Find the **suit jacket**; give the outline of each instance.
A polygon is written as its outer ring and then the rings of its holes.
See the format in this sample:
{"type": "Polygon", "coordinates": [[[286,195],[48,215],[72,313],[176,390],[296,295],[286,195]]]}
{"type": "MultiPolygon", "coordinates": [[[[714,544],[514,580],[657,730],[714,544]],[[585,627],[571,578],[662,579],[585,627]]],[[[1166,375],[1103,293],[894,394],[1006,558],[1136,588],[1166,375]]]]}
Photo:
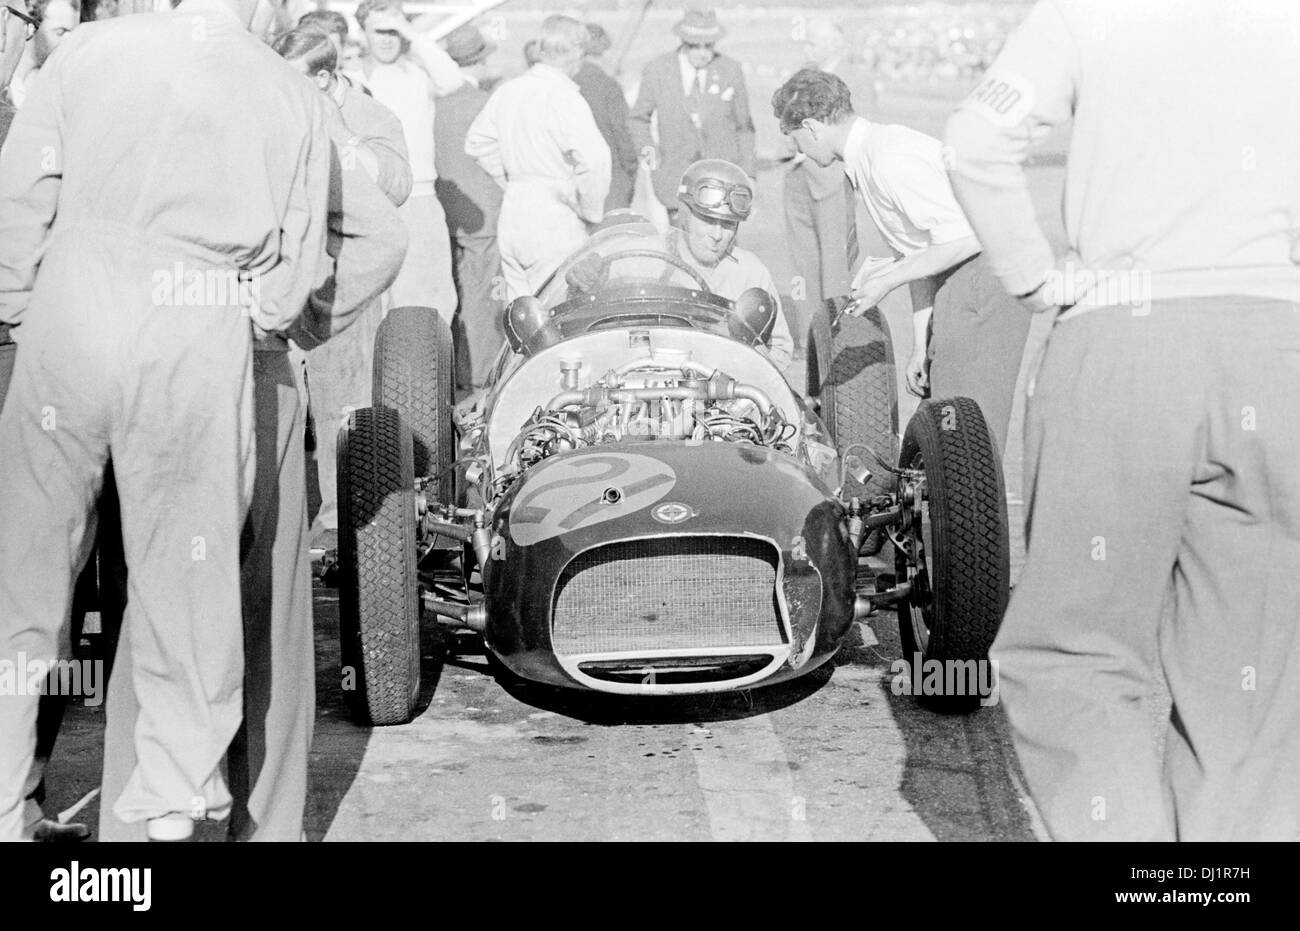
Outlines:
{"type": "Polygon", "coordinates": [[[612,172],[610,192],[605,205],[606,210],[630,206],[638,163],[637,149],[628,128],[629,110],[621,85],[596,64],[589,60],[584,62],[574,79],[591,110],[597,125],[610,149],[612,157],[612,172]]]}
{"type": "MultiPolygon", "coordinates": [[[[878,105],[872,69],[854,63],[842,62],[831,69],[831,73],[840,77],[848,86],[854,111],[858,114],[873,120],[877,115],[878,105]]],[[[842,194],[846,178],[843,162],[837,161],[825,169],[809,159],[804,158],[793,169],[806,172],[810,191],[815,200],[820,201],[837,194],[842,194]]],[[[817,67],[811,64],[805,67],[817,67]]]]}
{"type": "Polygon", "coordinates": [[[438,177],[435,183],[437,195],[443,207],[452,236],[495,236],[503,192],[497,183],[465,150],[465,140],[470,126],[489,99],[489,92],[468,81],[458,89],[440,98],[435,113],[434,131],[436,168],[438,177]]]}
{"type": "Polygon", "coordinates": [[[639,153],[649,147],[657,149],[657,159],[651,163],[655,194],[671,210],[677,206],[677,186],[684,171],[693,162],[702,158],[722,158],[737,164],[752,177],[755,171],[754,130],[746,84],[739,62],[719,54],[707,67],[706,92],[702,98],[700,127],[693,123],[681,75],[678,53],[674,51],[651,60],[644,69],[638,96],[630,117],[632,136],[639,153]],[[658,121],[658,147],[654,146],[650,128],[651,120],[656,114],[658,121]]]}

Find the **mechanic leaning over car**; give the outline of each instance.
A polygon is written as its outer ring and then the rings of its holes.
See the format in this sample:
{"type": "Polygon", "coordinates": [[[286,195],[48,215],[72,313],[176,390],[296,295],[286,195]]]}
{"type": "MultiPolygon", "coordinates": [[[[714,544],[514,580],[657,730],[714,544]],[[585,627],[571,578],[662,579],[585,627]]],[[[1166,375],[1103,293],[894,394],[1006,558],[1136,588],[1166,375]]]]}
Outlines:
{"type": "Polygon", "coordinates": [[[793,356],[793,342],[780,295],[770,273],[756,255],[735,245],[739,227],[752,211],[753,191],[749,179],[740,167],[722,159],[703,159],[691,164],[682,175],[677,191],[678,202],[689,209],[677,211],[674,228],[669,230],[665,241],[668,250],[697,270],[715,294],[733,301],[749,288],[760,287],[773,297],[778,309],[766,352],[776,367],[784,372],[793,356]]]}
{"type": "Polygon", "coordinates": [[[946,173],[940,141],[903,125],[874,123],[855,113],[849,89],[840,76],[806,68],[793,75],[773,96],[772,105],[782,129],[805,156],[825,168],[840,160],[849,179],[895,257],[893,262],[865,259],[854,276],[852,295],[860,312],[872,307],[898,287],[908,285],[913,309],[913,352],[906,369],[907,385],[914,394],[939,398],[967,396],[979,404],[1000,456],[1005,450],[1015,392],[1031,315],[1005,294],[980,253],[981,246],[956,200],[946,173]]]}
{"type": "MultiPolygon", "coordinates": [[[[274,11],[256,0],[185,0],[176,11],[122,18],[70,33],[42,70],[9,133],[0,162],[0,320],[13,326],[19,350],[0,429],[0,661],[54,659],[74,580],[86,558],[88,518],[110,453],[116,470],[131,591],[123,646],[132,656],[131,683],[142,707],[133,735],[136,762],[113,809],[124,821],[146,821],[150,838],[177,839],[192,835],[194,816],[224,818],[232,802],[219,765],[242,718],[243,636],[240,620],[240,538],[254,488],[253,335],[287,329],[306,304],[325,249],[329,156],[321,97],[252,35],[274,11]]],[[[0,697],[0,839],[17,839],[33,755],[36,695],[0,697]]]]}
{"type": "MultiPolygon", "coordinates": [[[[345,122],[331,82],[321,80],[322,99],[327,100],[326,127],[332,147],[327,250],[328,257],[305,311],[286,335],[273,334],[258,342],[254,355],[257,443],[257,471],[241,570],[245,647],[244,721],[228,752],[228,770],[234,805],[228,833],[233,840],[294,841],[302,840],[308,765],[315,715],[315,673],[311,582],[307,532],[306,470],[303,439],[305,408],[300,349],[314,349],[365,318],[367,310],[398,275],[407,250],[408,238],[376,158],[349,157],[356,147],[366,145],[345,122]]],[[[134,762],[130,737],[139,709],[123,674],[110,680],[100,831],[101,840],[139,840],[138,827],[113,816],[112,806],[134,762]]],[[[296,58],[290,63],[308,77],[332,73],[338,65],[332,44],[321,36],[321,59],[296,58]]],[[[302,46],[293,31],[274,46],[282,53],[302,46]]]]}
{"type": "Polygon", "coordinates": [[[1115,0],[1046,0],[1037,4],[948,126],[954,185],[1003,285],[1034,310],[1060,313],[1029,391],[1025,460],[1029,537],[1027,563],[992,651],[1000,673],[1001,695],[1032,794],[1053,837],[1070,840],[1300,840],[1300,624],[1300,312],[1300,123],[1299,6],[1292,0],[1263,0],[1227,11],[1217,0],[1147,0],[1139,6],[1115,0]],[[1071,255],[1057,263],[1038,224],[1022,165],[1032,142],[1073,118],[1064,205],[1071,255]],[[1165,725],[1163,760],[1153,737],[1154,724],[1165,725]],[[1172,716],[1161,694],[1162,678],[1173,700],[1172,716]]]}

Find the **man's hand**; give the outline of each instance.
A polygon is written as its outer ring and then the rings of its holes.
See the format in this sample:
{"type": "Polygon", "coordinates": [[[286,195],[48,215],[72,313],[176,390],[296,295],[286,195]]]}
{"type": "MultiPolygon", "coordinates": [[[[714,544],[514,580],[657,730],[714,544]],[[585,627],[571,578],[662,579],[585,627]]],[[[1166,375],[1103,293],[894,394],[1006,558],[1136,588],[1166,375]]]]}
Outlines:
{"type": "Polygon", "coordinates": [[[906,383],[909,392],[918,397],[923,398],[928,395],[929,387],[929,372],[930,362],[927,349],[923,344],[915,348],[909,359],[905,369],[906,383]]]}
{"type": "Polygon", "coordinates": [[[374,10],[368,18],[368,22],[378,31],[390,31],[395,32],[404,39],[411,40],[415,34],[413,27],[403,14],[391,9],[374,10]]]}
{"type": "Polygon", "coordinates": [[[895,280],[893,274],[898,263],[894,260],[880,257],[868,257],[863,262],[855,276],[850,292],[859,306],[855,315],[859,315],[867,309],[876,305],[901,283],[895,280]]]}

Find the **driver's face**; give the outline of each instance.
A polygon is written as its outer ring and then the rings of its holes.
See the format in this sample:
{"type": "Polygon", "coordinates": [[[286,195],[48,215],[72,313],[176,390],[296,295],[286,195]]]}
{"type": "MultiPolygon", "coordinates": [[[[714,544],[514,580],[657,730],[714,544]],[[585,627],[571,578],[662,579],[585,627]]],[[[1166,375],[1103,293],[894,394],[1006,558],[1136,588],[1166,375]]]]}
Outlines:
{"type": "Polygon", "coordinates": [[[683,207],[685,218],[683,229],[687,246],[692,257],[703,266],[711,268],[718,264],[730,248],[737,234],[739,222],[732,220],[722,220],[700,216],[683,207]]]}

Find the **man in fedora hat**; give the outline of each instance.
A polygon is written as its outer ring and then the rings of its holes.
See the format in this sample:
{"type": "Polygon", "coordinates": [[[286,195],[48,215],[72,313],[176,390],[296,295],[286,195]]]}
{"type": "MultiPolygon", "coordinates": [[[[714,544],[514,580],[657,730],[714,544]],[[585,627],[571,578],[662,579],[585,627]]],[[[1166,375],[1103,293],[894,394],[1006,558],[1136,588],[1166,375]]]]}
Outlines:
{"type": "Polygon", "coordinates": [[[629,123],[639,153],[651,170],[655,193],[672,218],[677,213],[677,184],[688,165],[702,158],[720,158],[739,165],[751,179],[754,175],[754,131],[746,85],[739,63],[715,52],[715,45],[726,33],[712,10],[689,10],[673,30],[681,41],[677,50],[655,58],[646,65],[629,123]],[[653,140],[650,125],[657,114],[658,141],[653,140]]]}
{"type": "Polygon", "coordinates": [[[611,41],[605,29],[597,23],[587,23],[588,40],[582,64],[574,79],[588,104],[598,127],[611,151],[612,170],[610,191],[605,204],[606,211],[630,206],[634,191],[637,166],[637,150],[628,128],[629,109],[622,86],[602,68],[598,61],[611,47],[611,41]]]}
{"type": "Polygon", "coordinates": [[[500,322],[504,293],[494,293],[494,282],[501,274],[501,261],[497,241],[497,226],[503,194],[502,189],[463,149],[470,126],[486,104],[495,75],[486,62],[495,49],[474,26],[466,24],[451,33],[446,40],[446,51],[460,67],[465,80],[460,88],[440,99],[435,116],[434,131],[437,175],[436,192],[446,214],[453,255],[453,270],[460,306],[455,322],[457,382],[462,389],[481,388],[505,336],[500,322]]]}

